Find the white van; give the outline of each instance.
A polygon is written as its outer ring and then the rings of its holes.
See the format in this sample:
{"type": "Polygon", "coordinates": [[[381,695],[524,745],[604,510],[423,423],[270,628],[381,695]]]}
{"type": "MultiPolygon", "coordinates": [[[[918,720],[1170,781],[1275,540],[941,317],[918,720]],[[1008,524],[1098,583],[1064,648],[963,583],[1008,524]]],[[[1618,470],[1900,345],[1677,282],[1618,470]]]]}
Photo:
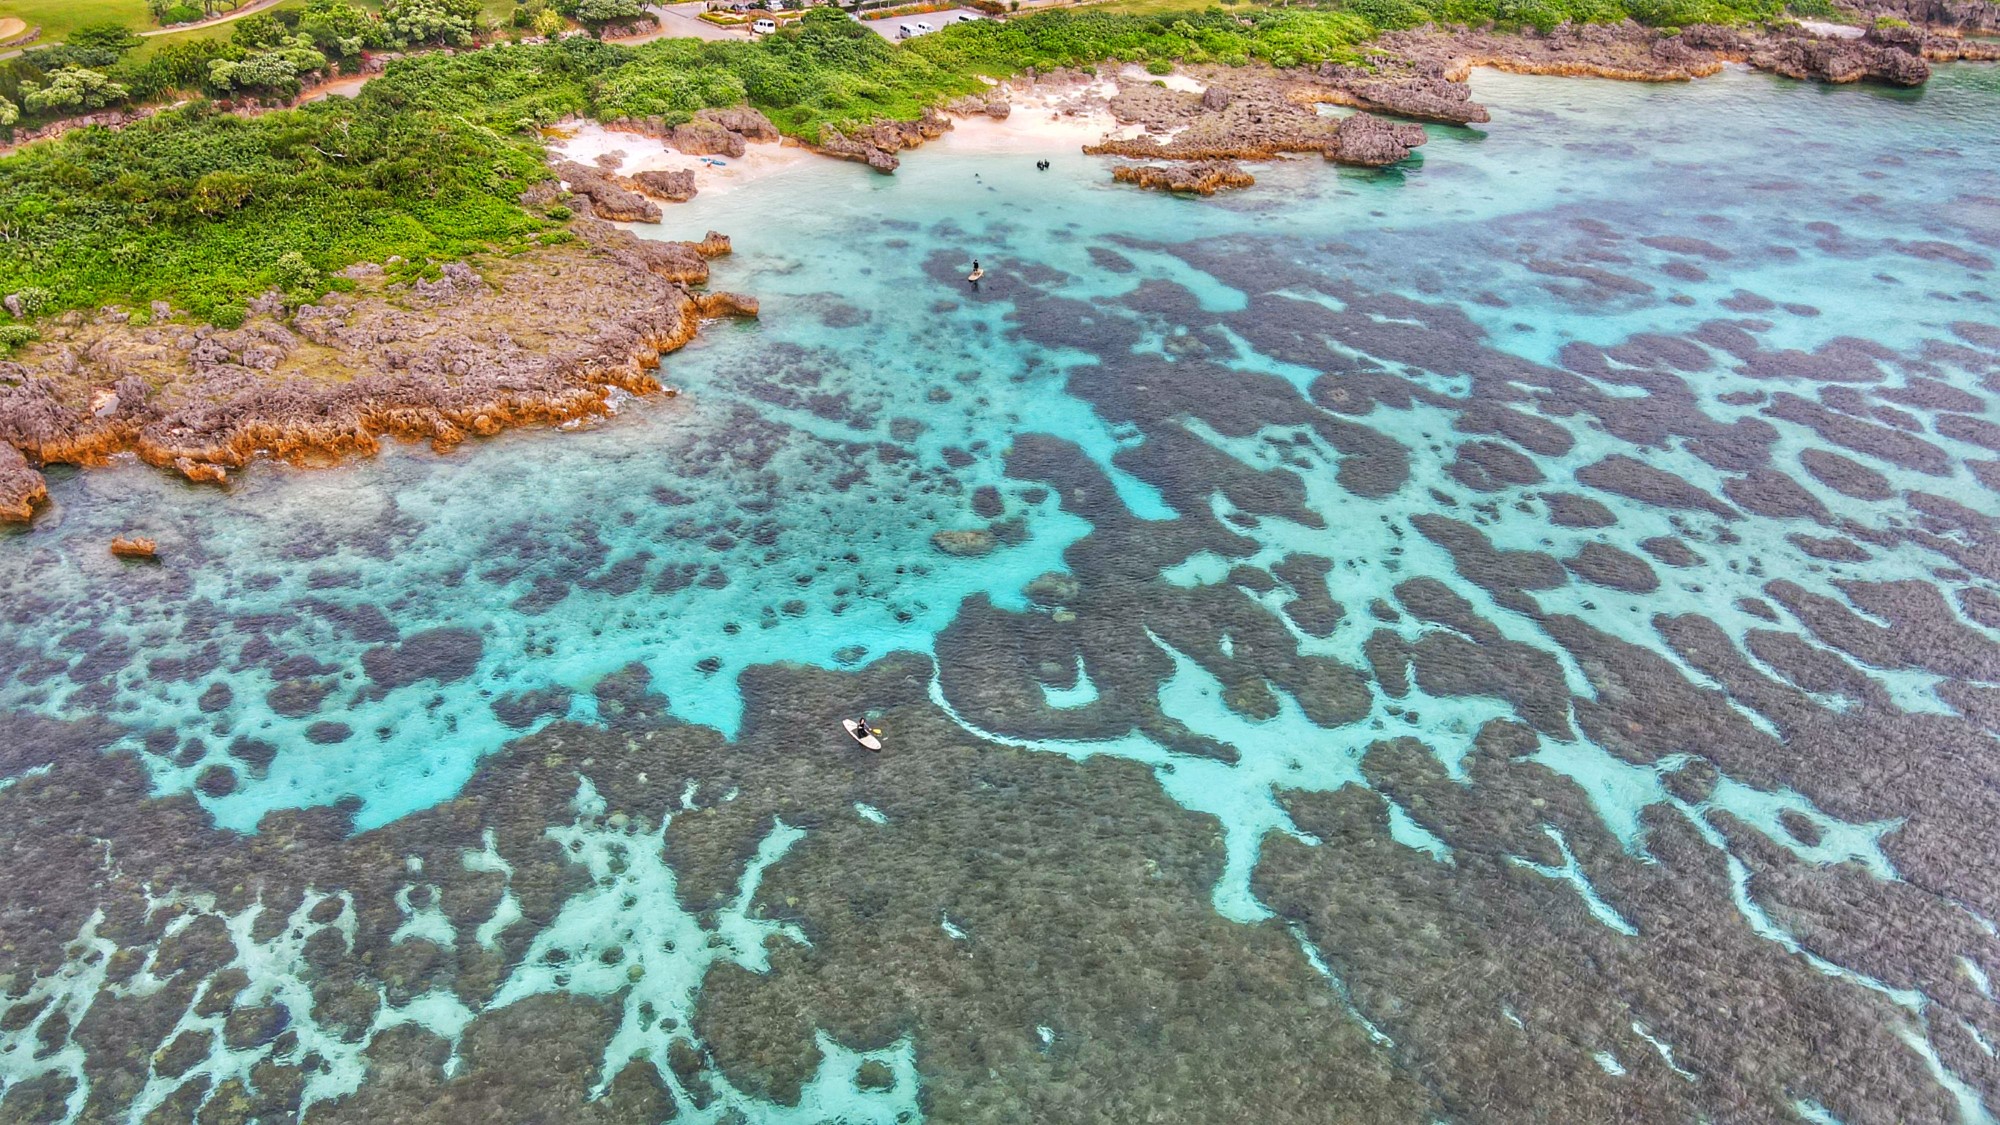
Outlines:
{"type": "Polygon", "coordinates": [[[956,16],[956,21],[962,23],[976,22],[982,19],[980,15],[969,13],[961,13],[956,16]]]}
{"type": "Polygon", "coordinates": [[[907,39],[916,34],[911,25],[907,24],[898,25],[897,34],[897,39],[907,39]]]}
{"type": "Polygon", "coordinates": [[[934,30],[933,26],[924,22],[918,22],[913,25],[917,34],[923,34],[928,33],[934,30]]]}
{"type": "Polygon", "coordinates": [[[751,28],[753,34],[769,34],[777,31],[777,23],[769,18],[759,18],[752,23],[751,28]]]}

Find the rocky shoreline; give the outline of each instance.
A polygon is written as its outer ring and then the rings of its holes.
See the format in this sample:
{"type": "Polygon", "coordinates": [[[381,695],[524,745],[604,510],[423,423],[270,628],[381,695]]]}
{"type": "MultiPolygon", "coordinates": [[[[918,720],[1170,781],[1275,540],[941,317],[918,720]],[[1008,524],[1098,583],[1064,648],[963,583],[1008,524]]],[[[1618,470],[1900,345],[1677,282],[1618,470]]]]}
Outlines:
{"type": "Polygon", "coordinates": [[[371,263],[346,270],[356,289],[290,309],[274,293],[256,303],[244,325],[230,330],[172,322],[164,303],[145,313],[109,308],[92,318],[73,312],[53,322],[40,341],[0,368],[0,520],[28,521],[48,494],[39,466],[55,463],[97,465],[127,454],[195,481],[220,482],[259,456],[313,467],[378,452],[383,437],[428,441],[440,449],[515,426],[556,424],[611,412],[615,393],[659,393],[658,358],[692,340],[704,317],[757,314],[754,298],[692,290],[707,281],[707,258],[729,252],[728,238],[712,233],[701,243],[647,241],[588,215],[589,202],[578,201],[587,214],[572,225],[579,237],[483,265],[446,263],[434,278],[392,281],[392,270],[371,263]]]}
{"type": "MultiPolygon", "coordinates": [[[[581,215],[572,242],[546,244],[480,269],[459,261],[432,276],[392,281],[394,262],[347,270],[356,289],[291,309],[275,292],[254,304],[247,323],[232,330],[172,323],[173,308],[66,313],[14,360],[0,363],[0,522],[29,520],[48,495],[40,464],[99,464],[124,453],[199,481],[219,482],[257,456],[315,465],[376,452],[384,435],[448,446],[515,425],[558,423],[610,411],[613,392],[655,393],[658,357],[687,343],[704,317],[757,314],[754,298],[690,291],[707,281],[706,258],[729,251],[720,234],[697,243],[642,240],[610,222],[659,222],[661,202],[687,202],[698,189],[688,170],[636,172],[558,160],[559,184],[542,184],[523,203],[548,208],[565,188],[581,215]]],[[[1234,162],[1316,152],[1329,162],[1380,168],[1403,160],[1427,138],[1418,121],[1465,125],[1492,119],[1466,85],[1472,68],[1656,82],[1693,81],[1734,62],[1803,81],[1922,85],[1935,61],[2000,61],[2000,41],[1963,36],[2000,26],[2000,6],[1981,0],[1895,0],[1892,20],[1852,29],[1803,27],[1653,29],[1630,22],[1511,33],[1431,26],[1383,35],[1361,66],[1186,68],[1175,84],[1108,67],[1111,79],[1069,71],[1035,74],[927,111],[915,121],[884,122],[822,137],[810,150],[893,174],[903,152],[945,135],[959,118],[1008,119],[1015,95],[1039,99],[1064,116],[1106,115],[1121,130],[1082,151],[1152,163],[1114,166],[1113,179],[1148,189],[1203,195],[1256,182],[1234,162]],[[1361,111],[1338,119],[1319,114],[1326,102],[1361,111]]],[[[606,127],[653,137],[683,153],[741,157],[750,143],[782,141],[774,125],[752,107],[703,111],[688,123],[619,119],[606,127]]]]}
{"type": "Polygon", "coordinates": [[[1045,102],[1060,116],[1082,118],[1103,114],[1135,135],[1110,136],[1083,148],[1087,154],[1202,165],[1203,170],[1124,166],[1114,169],[1113,179],[1143,187],[1203,194],[1244,183],[1219,165],[1317,151],[1328,161],[1366,167],[1394,165],[1425,142],[1424,130],[1408,121],[1466,125],[1490,122],[1490,112],[1471,97],[1468,76],[1478,66],[1520,73],[1652,82],[1692,81],[1736,63],[1801,81],[1919,86],[1929,79],[1931,62],[2000,61],[2000,41],[1962,37],[2000,24],[2000,6],[1982,2],[1948,5],[1942,0],[1906,0],[1895,10],[1911,23],[1840,29],[1788,24],[1756,29],[1705,25],[1660,30],[1631,22],[1511,32],[1430,26],[1383,35],[1362,64],[1291,68],[1200,66],[1179,68],[1180,85],[1120,71],[1115,60],[1092,74],[1069,71],[1029,73],[986,94],[958,99],[913,121],[881,123],[825,138],[813,151],[893,174],[903,152],[944,135],[958,119],[1009,118],[1017,96],[1045,102]],[[1318,114],[1320,104],[1337,104],[1363,111],[1338,120],[1318,114]]]}

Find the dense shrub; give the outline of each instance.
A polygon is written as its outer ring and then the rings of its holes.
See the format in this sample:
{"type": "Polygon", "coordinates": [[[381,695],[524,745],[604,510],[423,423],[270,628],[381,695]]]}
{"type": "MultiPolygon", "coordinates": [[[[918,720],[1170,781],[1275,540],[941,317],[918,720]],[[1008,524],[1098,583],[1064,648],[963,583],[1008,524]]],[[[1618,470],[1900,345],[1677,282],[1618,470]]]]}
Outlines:
{"type": "MultiPolygon", "coordinates": [[[[450,258],[550,230],[550,219],[529,214],[516,201],[529,182],[545,176],[537,127],[579,115],[684,120],[704,107],[751,103],[787,133],[807,140],[880,119],[904,119],[1022,68],[1091,67],[1111,58],[1143,62],[1156,74],[1172,61],[1298,65],[1360,60],[1362,45],[1385,29],[1435,21],[1551,27],[1560,22],[1634,18],[1660,26],[1770,18],[1780,0],[1340,0],[1326,7],[1133,15],[1063,9],[1020,19],[957,24],[899,47],[829,7],[813,9],[790,28],[756,42],[665,39],[629,48],[584,37],[401,59],[352,99],[335,99],[245,120],[196,104],[118,131],[87,129],[0,159],[0,292],[45,288],[49,309],[166,299],[217,322],[242,318],[245,300],[274,286],[304,300],[355,260],[450,258]]],[[[138,67],[0,70],[0,126],[12,95],[31,113],[60,104],[85,108],[134,92],[211,88],[287,89],[301,73],[365,46],[460,40],[476,28],[478,0],[389,0],[378,22],[345,0],[313,0],[291,20],[248,17],[231,42],[193,41],[165,48],[138,67]]]]}

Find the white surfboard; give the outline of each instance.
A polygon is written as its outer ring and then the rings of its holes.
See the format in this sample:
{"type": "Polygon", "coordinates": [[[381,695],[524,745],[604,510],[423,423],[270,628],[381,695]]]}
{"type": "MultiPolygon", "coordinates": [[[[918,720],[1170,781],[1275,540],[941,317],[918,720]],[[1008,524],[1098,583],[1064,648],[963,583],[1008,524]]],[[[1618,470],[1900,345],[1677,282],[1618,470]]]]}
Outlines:
{"type": "Polygon", "coordinates": [[[852,719],[843,719],[842,724],[844,729],[855,741],[868,750],[879,752],[883,747],[881,741],[870,731],[852,719]]]}

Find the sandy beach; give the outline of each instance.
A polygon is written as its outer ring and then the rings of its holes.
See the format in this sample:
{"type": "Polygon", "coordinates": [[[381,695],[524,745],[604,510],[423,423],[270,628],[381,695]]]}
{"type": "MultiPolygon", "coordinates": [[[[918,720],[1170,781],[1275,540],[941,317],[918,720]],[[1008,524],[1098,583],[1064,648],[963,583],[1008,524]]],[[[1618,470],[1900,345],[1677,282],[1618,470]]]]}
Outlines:
{"type": "Polygon", "coordinates": [[[1109,137],[1132,137],[1142,131],[1136,126],[1120,125],[1103,104],[1118,92],[1116,81],[1099,81],[1063,88],[998,86],[996,92],[1005,92],[1013,110],[1004,120],[981,116],[956,119],[954,128],[934,144],[965,152],[986,152],[1027,154],[1071,153],[1109,137]]]}
{"type": "Polygon", "coordinates": [[[609,128],[595,122],[573,120],[562,125],[548,137],[551,152],[561,158],[604,168],[616,174],[629,176],[644,171],[692,171],[701,194],[722,194],[813,159],[815,154],[793,143],[751,143],[741,157],[704,157],[677,152],[657,137],[609,128]],[[615,163],[603,160],[615,155],[615,163]]]}

